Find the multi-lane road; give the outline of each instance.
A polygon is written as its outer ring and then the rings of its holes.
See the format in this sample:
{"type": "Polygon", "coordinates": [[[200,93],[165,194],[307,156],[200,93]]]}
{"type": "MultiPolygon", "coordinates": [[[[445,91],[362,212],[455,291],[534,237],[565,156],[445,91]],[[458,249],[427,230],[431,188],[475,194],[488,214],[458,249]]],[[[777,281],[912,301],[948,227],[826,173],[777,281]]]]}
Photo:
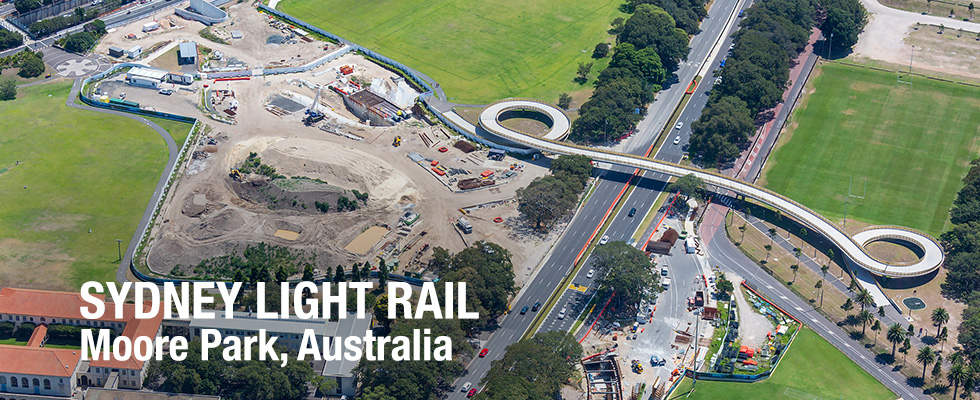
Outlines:
{"type": "MultiPolygon", "coordinates": [[[[522,315],[517,311],[536,302],[545,303],[559,284],[571,270],[582,249],[587,245],[633,174],[633,169],[615,166],[601,171],[595,190],[570,223],[545,262],[539,267],[513,305],[513,312],[503,318],[498,328],[482,346],[491,350],[487,357],[474,359],[456,382],[455,388],[470,381],[476,388],[489,369],[491,362],[501,357],[507,346],[519,340],[537,315],[533,312],[522,315]]],[[[692,39],[688,61],[679,66],[674,83],[660,92],[647,111],[647,117],[638,125],[636,133],[622,144],[621,149],[632,154],[646,154],[682,98],[689,82],[693,79],[720,37],[727,37],[735,25],[728,22],[737,15],[736,4],[741,9],[747,8],[748,0],[718,0],[712,5],[707,18],[701,23],[701,32],[692,39]]],[[[606,234],[613,240],[628,240],[638,228],[645,214],[652,206],[663,187],[666,177],[647,174],[636,179],[636,187],[626,200],[622,212],[612,216],[613,220],[606,234]],[[629,217],[626,211],[635,207],[638,211],[634,217],[629,217]]],[[[592,293],[579,294],[567,291],[542,324],[542,330],[569,329],[592,293]],[[569,307],[568,315],[561,320],[556,317],[563,304],[569,307]]],[[[684,154],[683,146],[675,146],[667,142],[656,155],[659,160],[679,162],[684,154]]],[[[582,268],[572,282],[588,286],[592,280],[585,277],[588,268],[582,268]]],[[[448,397],[452,399],[465,399],[465,393],[455,392],[448,397]]]]}

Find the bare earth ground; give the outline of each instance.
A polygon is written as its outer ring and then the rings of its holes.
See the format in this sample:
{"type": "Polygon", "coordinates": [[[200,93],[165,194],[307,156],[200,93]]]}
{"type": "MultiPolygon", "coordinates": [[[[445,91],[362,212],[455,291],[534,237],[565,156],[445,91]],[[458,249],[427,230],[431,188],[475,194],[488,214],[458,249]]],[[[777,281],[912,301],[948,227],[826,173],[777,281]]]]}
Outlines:
{"type": "MultiPolygon", "coordinates": [[[[734,292],[736,298],[739,314],[739,334],[742,345],[747,346],[754,349],[759,348],[766,343],[766,333],[775,331],[773,324],[767,317],[756,312],[750,303],[746,299],[745,289],[740,286],[734,292]]],[[[733,282],[741,282],[742,278],[735,276],[733,282]]]]}
{"type": "MultiPolygon", "coordinates": [[[[127,100],[138,101],[142,107],[197,117],[212,127],[205,139],[192,144],[191,154],[198,154],[179,170],[178,179],[153,227],[146,258],[153,270],[167,274],[177,265],[195,265],[201,260],[241,250],[248,243],[264,242],[305,250],[317,255],[316,267],[324,272],[338,264],[375,260],[385,244],[394,242],[399,248],[426,232],[416,245],[397,257],[403,270],[416,270],[408,264],[425,243],[431,246],[419,259],[424,263],[431,255],[432,247],[440,246],[456,252],[478,240],[490,240],[512,251],[518,285],[528,278],[557,237],[562,225],[547,235],[528,230],[512,200],[516,190],[547,171],[547,162],[534,164],[510,158],[500,162],[486,160],[486,150],[465,154],[451,146],[459,139],[440,126],[429,127],[415,119],[390,128],[365,125],[344,107],[341,96],[325,89],[318,100],[327,117],[325,130],[302,125],[303,111],[276,116],[266,108],[270,100],[283,95],[308,108],[316,94],[306,83],[323,86],[337,79],[340,65],[354,66],[354,75],[368,82],[377,78],[388,82],[394,74],[351,53],[308,73],[262,77],[246,81],[217,82],[200,81],[169,96],[124,84],[121,76],[100,83],[99,90],[115,98],[125,91],[127,100]],[[498,175],[496,186],[463,193],[452,193],[457,188],[446,177],[438,178],[430,172],[428,162],[420,166],[406,156],[414,151],[447,167],[465,169],[469,174],[450,178],[462,179],[492,168],[498,175]],[[242,184],[229,176],[229,170],[239,167],[251,151],[257,153],[264,164],[273,166],[280,175],[324,180],[328,185],[306,183],[288,190],[270,187],[267,178],[251,173],[242,184]],[[231,90],[239,104],[234,126],[217,122],[203,115],[198,108],[204,83],[214,89],[231,90]],[[362,257],[343,249],[355,236],[375,225],[385,225],[393,229],[362,257]],[[349,189],[369,193],[369,199],[358,211],[336,212],[336,198],[349,189]],[[475,233],[462,236],[452,227],[462,208],[497,201],[506,201],[468,214],[475,233]],[[399,219],[409,207],[421,215],[421,219],[405,237],[397,234],[399,219]],[[515,164],[523,168],[509,180],[499,176],[515,164]],[[331,205],[329,213],[316,212],[313,201],[323,201],[331,205]],[[298,233],[295,240],[274,236],[279,229],[298,233]],[[391,146],[396,135],[403,139],[400,147],[391,146]],[[422,134],[431,140],[431,147],[423,145],[422,134]],[[450,149],[444,154],[437,150],[444,146],[450,149]],[[498,215],[504,222],[492,222],[498,215]]],[[[166,29],[135,41],[124,38],[127,33],[138,33],[142,21],[113,32],[97,49],[102,52],[114,45],[128,49],[137,43],[146,46],[174,40],[192,40],[258,67],[286,55],[257,59],[271,47],[306,63],[324,54],[323,43],[276,45],[265,44],[266,35],[277,32],[266,25],[264,17],[249,7],[237,6],[231,8],[234,26],[218,27],[216,33],[229,28],[242,30],[245,37],[226,46],[204,41],[196,35],[201,26],[172,17],[183,29],[166,29]]],[[[173,67],[167,59],[155,65],[173,67]]],[[[173,53],[160,50],[166,58],[173,53]]],[[[228,106],[227,100],[218,109],[228,106]]]]}
{"type": "MultiPolygon", "coordinates": [[[[976,69],[978,53],[980,55],[980,43],[974,40],[980,30],[980,24],[933,15],[923,15],[887,7],[874,0],[862,0],[869,13],[869,21],[854,48],[853,54],[848,57],[857,60],[876,60],[907,67],[912,55],[911,45],[915,46],[913,69],[929,75],[931,71],[964,76],[980,80],[980,70],[976,69]],[[939,29],[928,25],[945,25],[946,29],[942,35],[937,33],[939,29]],[[960,29],[964,29],[966,33],[960,38],[956,37],[960,29]],[[916,32],[915,28],[917,22],[923,24],[916,32]]],[[[934,11],[943,5],[933,4],[934,11]]]]}

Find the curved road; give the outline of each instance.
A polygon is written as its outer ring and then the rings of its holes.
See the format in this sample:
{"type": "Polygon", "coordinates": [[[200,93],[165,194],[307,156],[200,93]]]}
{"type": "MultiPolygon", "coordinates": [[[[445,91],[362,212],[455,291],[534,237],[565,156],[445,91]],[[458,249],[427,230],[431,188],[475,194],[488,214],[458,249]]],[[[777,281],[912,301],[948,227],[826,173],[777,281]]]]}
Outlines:
{"type": "Polygon", "coordinates": [[[152,196],[145,209],[138,226],[130,240],[126,251],[116,273],[116,280],[120,283],[126,282],[129,271],[129,266],[139,242],[139,238],[150,222],[155,208],[161,198],[169,176],[175,167],[179,149],[173,137],[164,129],[157,124],[141,116],[121,111],[98,108],[82,104],[76,104],[74,100],[78,97],[82,84],[82,78],[76,78],[65,104],[69,107],[120,116],[138,121],[151,128],[164,139],[168,148],[168,160],[152,196]]]}
{"type": "Polygon", "coordinates": [[[679,177],[693,173],[707,184],[731,190],[767,203],[824,235],[831,240],[856,264],[876,274],[892,277],[907,277],[920,276],[931,272],[941,266],[944,260],[943,249],[935,239],[923,233],[905,227],[884,227],[866,231],[870,238],[859,243],[821,215],[794,201],[770,190],[724,176],[681,165],[634,155],[561,143],[551,140],[526,135],[502,126],[499,121],[500,114],[511,109],[537,110],[547,115],[554,113],[550,104],[531,100],[516,99],[495,103],[488,107],[480,114],[479,123],[486,130],[505,139],[538,149],[564,154],[585,155],[595,160],[653,171],[679,177]],[[872,256],[865,251],[862,245],[875,238],[902,239],[919,246],[925,255],[914,263],[887,263],[872,256]]]}

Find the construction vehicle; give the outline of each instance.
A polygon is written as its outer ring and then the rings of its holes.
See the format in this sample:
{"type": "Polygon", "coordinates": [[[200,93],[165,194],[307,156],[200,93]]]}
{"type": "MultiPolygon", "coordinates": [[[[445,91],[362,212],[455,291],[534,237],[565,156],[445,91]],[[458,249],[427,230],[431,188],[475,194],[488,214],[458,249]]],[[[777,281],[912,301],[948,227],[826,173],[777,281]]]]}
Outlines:
{"type": "Polygon", "coordinates": [[[396,136],[393,141],[392,146],[394,147],[398,147],[402,144],[401,143],[402,140],[400,136],[396,136]]]}
{"type": "Polygon", "coordinates": [[[322,85],[317,88],[317,93],[310,107],[305,112],[306,117],[302,120],[306,126],[311,126],[319,122],[325,118],[325,115],[321,112],[316,110],[318,103],[322,90],[322,85]]]}
{"type": "Polygon", "coordinates": [[[244,182],[244,178],[240,171],[237,169],[232,169],[229,175],[235,180],[240,182],[244,182]]]}

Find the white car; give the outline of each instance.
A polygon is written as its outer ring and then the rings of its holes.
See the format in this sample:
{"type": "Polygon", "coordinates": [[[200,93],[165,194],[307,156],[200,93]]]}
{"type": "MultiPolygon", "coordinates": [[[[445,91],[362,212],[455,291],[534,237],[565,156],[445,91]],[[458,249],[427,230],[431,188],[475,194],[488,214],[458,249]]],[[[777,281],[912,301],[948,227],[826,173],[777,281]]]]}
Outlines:
{"type": "Polygon", "coordinates": [[[599,242],[599,245],[603,245],[607,243],[608,243],[609,239],[608,235],[606,235],[602,237],[599,242]]]}
{"type": "Polygon", "coordinates": [[[678,130],[682,128],[684,124],[683,122],[677,122],[676,126],[675,124],[675,129],[679,129],[678,130]]]}
{"type": "Polygon", "coordinates": [[[567,307],[563,307],[560,311],[557,318],[560,320],[564,319],[566,315],[567,311],[567,307]]]}
{"type": "Polygon", "coordinates": [[[587,278],[590,279],[594,276],[595,272],[595,270],[594,269],[590,269],[587,274],[587,278]]]}
{"type": "Polygon", "coordinates": [[[680,143],[680,136],[676,136],[674,140],[673,139],[673,144],[676,145],[680,143]]]}

